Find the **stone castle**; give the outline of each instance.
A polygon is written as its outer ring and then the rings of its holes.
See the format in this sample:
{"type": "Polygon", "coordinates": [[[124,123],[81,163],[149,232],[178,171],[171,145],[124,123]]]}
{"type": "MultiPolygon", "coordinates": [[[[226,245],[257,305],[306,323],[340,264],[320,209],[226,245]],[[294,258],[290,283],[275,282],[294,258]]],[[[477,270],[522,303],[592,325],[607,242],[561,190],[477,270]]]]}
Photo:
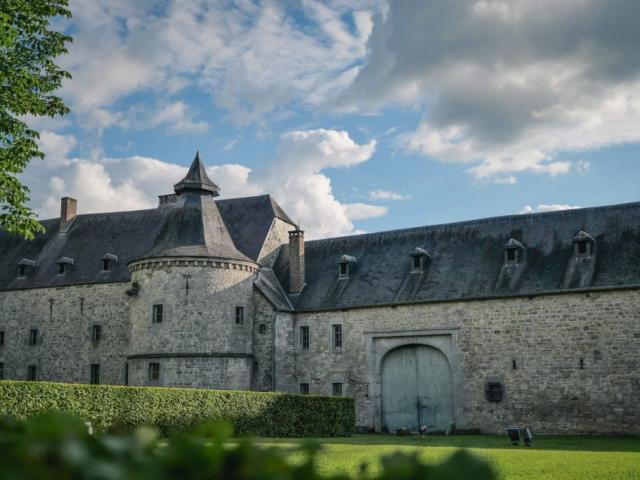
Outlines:
{"type": "Polygon", "coordinates": [[[219,188],[208,177],[197,155],[186,177],[174,186],[175,194],[161,196],[157,209],[78,215],[75,199],[63,197],[60,218],[41,221],[47,231],[29,242],[0,232],[0,378],[69,382],[251,390],[351,396],[355,399],[358,427],[379,431],[426,426],[430,431],[473,430],[502,433],[509,424],[524,424],[546,433],[640,433],[640,203],[537,214],[511,216],[304,242],[304,234],[269,195],[218,200],[219,188]]]}

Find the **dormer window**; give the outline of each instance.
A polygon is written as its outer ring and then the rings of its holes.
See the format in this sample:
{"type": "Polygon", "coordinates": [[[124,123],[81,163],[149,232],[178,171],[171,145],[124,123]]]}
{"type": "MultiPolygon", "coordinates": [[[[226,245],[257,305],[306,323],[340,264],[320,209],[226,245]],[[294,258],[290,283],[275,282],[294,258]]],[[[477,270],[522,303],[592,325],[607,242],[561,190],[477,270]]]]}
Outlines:
{"type": "Polygon", "coordinates": [[[36,262],[34,260],[26,259],[28,258],[24,258],[18,262],[18,275],[21,279],[22,278],[26,277],[29,272],[36,266],[36,262]]]}
{"type": "Polygon", "coordinates": [[[417,246],[411,253],[412,261],[412,268],[411,273],[421,273],[424,271],[428,257],[430,259],[430,255],[428,251],[417,246]]]}
{"type": "Polygon", "coordinates": [[[510,238],[504,246],[504,265],[515,265],[520,263],[521,259],[521,254],[524,250],[524,245],[517,240],[510,238]]]}
{"type": "Polygon", "coordinates": [[[573,239],[574,247],[574,255],[577,257],[589,257],[592,255],[593,247],[595,244],[595,239],[590,235],[584,231],[580,231],[573,239]]]}
{"type": "Polygon", "coordinates": [[[74,262],[73,259],[66,257],[62,257],[57,261],[58,267],[58,273],[60,274],[64,274],[68,272],[72,266],[74,262]]]}
{"type": "Polygon", "coordinates": [[[118,257],[116,255],[109,253],[108,253],[103,256],[101,260],[102,264],[102,271],[104,272],[109,271],[111,270],[113,265],[117,262],[118,257]]]}
{"type": "Polygon", "coordinates": [[[344,279],[348,278],[350,274],[353,267],[356,263],[356,258],[352,256],[347,255],[343,255],[339,261],[338,278],[340,279],[344,279]]]}

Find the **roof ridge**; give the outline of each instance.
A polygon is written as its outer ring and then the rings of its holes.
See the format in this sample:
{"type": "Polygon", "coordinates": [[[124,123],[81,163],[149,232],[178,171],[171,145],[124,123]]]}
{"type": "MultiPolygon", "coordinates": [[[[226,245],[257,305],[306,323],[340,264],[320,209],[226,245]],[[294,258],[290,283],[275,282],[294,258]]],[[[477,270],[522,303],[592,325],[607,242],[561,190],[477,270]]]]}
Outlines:
{"type": "Polygon", "coordinates": [[[375,237],[383,237],[387,236],[391,237],[400,234],[416,234],[428,231],[435,231],[458,227],[469,227],[477,225],[484,225],[492,223],[507,223],[516,219],[522,220],[534,218],[543,218],[567,216],[590,211],[623,210],[636,208],[640,208],[640,201],[636,202],[631,202],[598,206],[574,208],[544,212],[535,212],[520,214],[513,214],[452,222],[380,231],[311,240],[306,241],[305,244],[315,243],[343,241],[349,239],[361,239],[375,237]]]}

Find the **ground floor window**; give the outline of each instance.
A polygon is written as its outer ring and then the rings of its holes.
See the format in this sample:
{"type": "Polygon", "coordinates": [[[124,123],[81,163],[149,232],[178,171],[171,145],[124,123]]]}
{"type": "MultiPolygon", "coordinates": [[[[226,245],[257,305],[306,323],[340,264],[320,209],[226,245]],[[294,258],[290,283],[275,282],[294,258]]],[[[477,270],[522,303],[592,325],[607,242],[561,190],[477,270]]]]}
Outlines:
{"type": "Polygon", "coordinates": [[[28,367],[27,376],[27,380],[32,381],[38,380],[37,379],[37,366],[33,365],[29,365],[28,367]]]}
{"type": "Polygon", "coordinates": [[[0,362],[0,380],[3,380],[4,378],[4,363],[0,362]]]}
{"type": "Polygon", "coordinates": [[[343,394],[343,384],[341,383],[332,383],[332,395],[335,396],[342,396],[343,394]]]}
{"type": "Polygon", "coordinates": [[[93,384],[99,384],[100,382],[100,365],[98,364],[91,364],[90,371],[90,383],[93,384]]]}
{"type": "Polygon", "coordinates": [[[156,362],[152,362],[150,363],[149,364],[149,380],[154,381],[155,381],[159,380],[160,376],[160,364],[156,362]]]}
{"type": "Polygon", "coordinates": [[[299,389],[299,393],[302,395],[309,395],[310,392],[309,383],[300,383],[299,389]]]}

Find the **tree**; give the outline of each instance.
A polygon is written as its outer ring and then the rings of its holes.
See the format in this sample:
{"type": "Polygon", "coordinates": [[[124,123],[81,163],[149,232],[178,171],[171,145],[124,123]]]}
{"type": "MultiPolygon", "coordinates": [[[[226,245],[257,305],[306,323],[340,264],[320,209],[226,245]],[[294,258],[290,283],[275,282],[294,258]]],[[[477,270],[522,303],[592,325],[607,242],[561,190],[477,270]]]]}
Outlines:
{"type": "Polygon", "coordinates": [[[70,74],[56,66],[53,59],[67,51],[66,46],[72,39],[68,36],[50,29],[50,21],[56,17],[71,17],[67,0],[0,0],[0,224],[0,228],[31,240],[35,234],[44,230],[35,215],[27,205],[29,189],[17,178],[33,158],[45,159],[37,143],[38,132],[28,127],[24,119],[27,115],[52,117],[65,114],[68,110],[61,98],[52,94],[70,74]]]}

